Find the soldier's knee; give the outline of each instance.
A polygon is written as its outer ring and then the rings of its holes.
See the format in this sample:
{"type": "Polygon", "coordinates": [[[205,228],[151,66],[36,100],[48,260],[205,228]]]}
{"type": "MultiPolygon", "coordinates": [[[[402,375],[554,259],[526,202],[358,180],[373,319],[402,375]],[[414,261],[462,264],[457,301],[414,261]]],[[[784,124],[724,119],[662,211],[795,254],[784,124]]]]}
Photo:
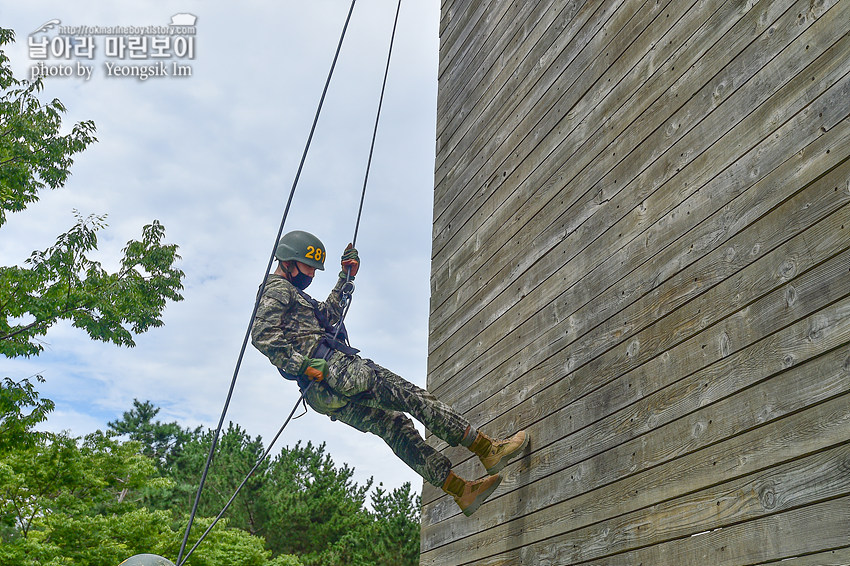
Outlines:
{"type": "Polygon", "coordinates": [[[396,429],[409,433],[419,434],[414,425],[413,421],[406,414],[399,412],[391,412],[391,426],[396,429]]]}
{"type": "Polygon", "coordinates": [[[314,384],[307,392],[305,396],[306,401],[316,412],[330,416],[335,420],[334,414],[349,403],[348,399],[342,396],[338,395],[332,390],[320,382],[314,384]]]}

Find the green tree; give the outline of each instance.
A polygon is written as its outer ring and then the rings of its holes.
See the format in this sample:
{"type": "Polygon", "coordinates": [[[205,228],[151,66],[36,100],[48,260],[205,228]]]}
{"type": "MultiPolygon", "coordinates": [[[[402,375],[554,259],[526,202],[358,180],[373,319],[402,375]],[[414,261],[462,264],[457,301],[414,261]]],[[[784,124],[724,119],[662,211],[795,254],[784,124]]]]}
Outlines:
{"type": "MultiPolygon", "coordinates": [[[[220,512],[265,451],[261,437],[252,438],[245,430],[231,422],[221,434],[198,509],[199,515],[214,517],[220,512]]],[[[192,440],[186,443],[179,457],[175,459],[167,474],[174,483],[174,490],[168,503],[171,508],[187,510],[191,508],[213,438],[214,430],[193,435],[192,440]]],[[[256,535],[263,536],[267,516],[260,492],[265,480],[269,462],[265,460],[246,484],[227,512],[228,523],[256,535]]]]}
{"type": "MultiPolygon", "coordinates": [[[[0,566],[70,565],[81,566],[115,566],[130,556],[146,552],[174,558],[179,547],[185,518],[163,510],[150,510],[142,506],[139,494],[146,490],[166,488],[171,481],[158,476],[154,461],[141,454],[139,443],[121,441],[110,434],[97,432],[80,440],[64,434],[48,434],[29,447],[18,446],[5,453],[0,466],[0,566]]],[[[230,528],[225,519],[212,531],[187,562],[187,566],[210,566],[224,564],[251,566],[302,566],[291,556],[273,562],[264,540],[239,529],[230,528]]],[[[200,517],[196,523],[201,532],[211,523],[211,519],[200,517]]]]}
{"type": "Polygon", "coordinates": [[[44,105],[35,94],[43,89],[42,80],[25,81],[14,78],[6,53],[1,47],[14,42],[14,31],[0,28],[0,133],[0,221],[0,227],[5,223],[6,213],[24,210],[27,205],[37,200],[39,190],[45,187],[54,189],[62,186],[69,176],[74,154],[81,152],[94,140],[95,125],[92,121],[84,121],[76,124],[68,134],[60,136],[61,114],[66,111],[61,102],[55,99],[44,105]]]}
{"type": "Polygon", "coordinates": [[[373,480],[360,487],[353,480],[354,470],[344,463],[342,467],[336,466],[323,445],[315,446],[309,441],[305,446],[299,442],[292,448],[285,448],[273,461],[262,489],[269,523],[277,527],[264,532],[269,547],[276,552],[299,555],[306,564],[357,564],[369,542],[363,535],[370,519],[363,505],[373,480]]]}
{"type": "Polygon", "coordinates": [[[144,486],[163,485],[168,481],[155,477],[153,462],[138,453],[138,445],[134,443],[121,443],[101,432],[87,436],[79,446],[76,439],[64,434],[50,434],[34,445],[5,453],[2,465],[2,514],[17,527],[21,536],[27,537],[34,525],[54,512],[72,514],[118,512],[135,506],[126,496],[144,486]]]}
{"type": "Polygon", "coordinates": [[[410,483],[406,483],[391,492],[386,492],[380,484],[371,495],[371,504],[374,520],[369,538],[372,552],[371,563],[377,566],[416,566],[419,562],[420,536],[420,497],[412,492],[410,483]]]}
{"type": "Polygon", "coordinates": [[[171,466],[175,458],[180,455],[186,443],[200,433],[200,427],[194,431],[182,428],[176,421],[165,423],[159,420],[154,420],[161,409],[149,401],[141,402],[134,398],[132,410],[123,412],[122,419],[108,422],[108,428],[116,433],[127,436],[130,440],[138,442],[142,448],[142,453],[155,461],[161,472],[165,473],[171,466]]]}
{"type": "MultiPolygon", "coordinates": [[[[47,414],[53,410],[54,405],[52,401],[40,398],[39,394],[30,380],[26,379],[16,382],[7,377],[0,381],[0,456],[14,446],[32,446],[38,439],[43,437],[43,433],[32,432],[33,427],[47,419],[47,414]]],[[[43,381],[42,376],[36,376],[37,381],[43,381]]]]}
{"type": "Polygon", "coordinates": [[[166,229],[157,221],[144,227],[142,240],[129,242],[124,249],[120,270],[110,274],[86,255],[97,248],[96,232],[104,226],[103,217],[78,217],[78,222],[67,232],[58,237],[56,244],[44,251],[33,253],[23,266],[0,267],[0,353],[8,357],[37,355],[44,348],[39,340],[58,320],[70,320],[74,326],[85,330],[91,338],[126,346],[135,346],[133,335],[162,325],[161,315],[168,300],[179,301],[184,273],[173,266],[179,258],[176,245],[161,244],[166,229]]]}
{"type": "MultiPolygon", "coordinates": [[[[76,224],[46,250],[33,252],[22,266],[0,267],[0,353],[8,357],[37,355],[43,347],[39,339],[59,320],[68,320],[88,333],[91,338],[128,346],[134,346],[133,335],[162,325],[161,315],[167,302],[181,300],[183,272],[174,266],[178,259],[177,246],[163,243],[165,228],[156,220],[143,228],[141,240],[130,240],[124,248],[119,270],[111,274],[88,255],[97,248],[97,232],[105,226],[105,216],[85,216],[75,212],[76,224]]],[[[37,97],[43,86],[42,80],[27,81],[14,78],[3,47],[15,40],[13,31],[0,28],[0,229],[5,224],[7,213],[21,211],[38,199],[40,190],[61,188],[68,178],[74,156],[94,141],[95,125],[90,121],[78,122],[67,135],[61,133],[63,106],[58,99],[45,104],[37,97]]]]}
{"type": "MultiPolygon", "coordinates": [[[[354,470],[347,465],[337,466],[323,445],[297,443],[294,447],[283,448],[278,456],[261,464],[225,514],[230,526],[264,538],[267,546],[277,557],[298,556],[303,565],[341,566],[416,565],[419,557],[419,499],[408,484],[389,492],[380,485],[372,491],[372,479],[362,486],[353,481],[354,470]],[[366,508],[366,502],[371,496],[371,511],[366,508]]],[[[211,517],[218,514],[265,450],[261,437],[252,438],[241,426],[230,423],[221,435],[198,508],[198,515],[211,517]]],[[[144,500],[152,508],[172,510],[176,517],[184,517],[192,505],[200,476],[206,461],[213,432],[185,431],[190,437],[162,471],[172,482],[172,487],[144,500]]],[[[110,423],[111,428],[148,445],[140,450],[147,454],[157,453],[153,448],[178,428],[153,420],[159,410],[152,403],[135,400],[133,411],[125,412],[123,420],[110,423]]],[[[203,532],[196,524],[192,533],[203,532]]]]}

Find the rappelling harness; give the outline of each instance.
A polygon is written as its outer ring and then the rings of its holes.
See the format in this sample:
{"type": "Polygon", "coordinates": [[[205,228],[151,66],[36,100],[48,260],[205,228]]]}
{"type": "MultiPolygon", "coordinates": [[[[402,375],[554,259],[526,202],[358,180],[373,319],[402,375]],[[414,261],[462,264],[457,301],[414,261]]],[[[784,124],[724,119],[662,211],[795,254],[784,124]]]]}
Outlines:
{"type": "MultiPolygon", "coordinates": [[[[353,282],[348,278],[340,291],[340,302],[342,310],[338,324],[331,323],[328,317],[320,307],[319,302],[304,291],[296,288],[301,297],[312,306],[315,317],[326,332],[310,357],[315,358],[321,358],[329,361],[333,352],[338,351],[346,355],[356,355],[361,351],[351,346],[348,339],[348,334],[344,324],[344,318],[354,290],[353,282]]],[[[279,373],[286,379],[297,382],[301,391],[306,391],[310,383],[309,379],[303,374],[297,375],[286,372],[282,368],[278,368],[279,373]]]]}

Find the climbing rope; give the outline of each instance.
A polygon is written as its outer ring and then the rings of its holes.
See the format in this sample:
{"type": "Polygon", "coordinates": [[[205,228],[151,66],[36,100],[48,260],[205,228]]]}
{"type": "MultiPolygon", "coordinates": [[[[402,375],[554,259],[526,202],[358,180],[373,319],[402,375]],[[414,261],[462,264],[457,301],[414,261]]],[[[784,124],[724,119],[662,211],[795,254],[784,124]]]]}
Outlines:
{"type": "MultiPolygon", "coordinates": [[[[301,396],[265,451],[237,488],[234,493],[214,520],[189,551],[186,555],[186,560],[190,556],[210,532],[217,523],[224,515],[248,481],[270,453],[274,445],[292,418],[299,404],[313,384],[312,380],[301,394],[301,396]]],[[[183,564],[178,556],[177,566],[183,564]]]]}
{"type": "MultiPolygon", "coordinates": [[[[401,0],[398,2],[391,35],[387,58],[376,115],[365,173],[354,233],[351,246],[355,247],[362,215],[365,197],[378,129],[391,61],[401,5],[401,0]]],[[[342,326],[342,322],[350,306],[354,285],[350,278],[350,271],[346,271],[346,280],[341,291],[341,304],[343,308],[340,320],[335,330],[333,338],[336,339],[342,326]]]]}
{"type": "Polygon", "coordinates": [[[273,263],[277,243],[282,235],[298,182],[312,141],[325,99],[355,5],[356,0],[352,0],[320,99],[314,118],[288,198],[273,247],[262,280],[259,293],[254,305],[238,356],[227,395],[206,461],[190,515],[189,521],[183,537],[177,560],[177,566],[181,566],[183,562],[183,555],[198,507],[201,495],[213,457],[228,408],[231,401],[238,375],[259,305],[259,299],[265,288],[268,274],[273,263]]]}
{"type": "MultiPolygon", "coordinates": [[[[238,375],[259,305],[259,301],[265,289],[268,274],[273,264],[277,243],[282,236],[295,191],[308,153],[354,8],[356,0],[352,0],[339,40],[297,171],[288,198],[269,259],[242,343],[227,395],[204,468],[178,555],[176,566],[182,566],[189,557],[222,517],[254,473],[268,456],[277,440],[292,418],[299,404],[304,401],[306,395],[313,383],[312,380],[304,389],[289,415],[262,455],[237,488],[233,495],[215,519],[187,553],[183,556],[199,504],[201,495],[211,464],[227,411],[230,404],[238,375]]],[[[387,59],[366,168],[352,244],[355,245],[360,225],[368,180],[386,87],[401,5],[399,0],[396,12],[391,36],[387,59]]],[[[341,293],[342,312],[334,333],[335,340],[343,325],[343,321],[349,309],[354,286],[348,269],[341,293]]]]}
{"type": "Polygon", "coordinates": [[[378,128],[386,87],[399,16],[401,5],[401,0],[398,3],[391,35],[387,59],[377,111],[366,169],[358,212],[352,244],[354,247],[357,238],[363,207],[365,196],[378,128]]]}

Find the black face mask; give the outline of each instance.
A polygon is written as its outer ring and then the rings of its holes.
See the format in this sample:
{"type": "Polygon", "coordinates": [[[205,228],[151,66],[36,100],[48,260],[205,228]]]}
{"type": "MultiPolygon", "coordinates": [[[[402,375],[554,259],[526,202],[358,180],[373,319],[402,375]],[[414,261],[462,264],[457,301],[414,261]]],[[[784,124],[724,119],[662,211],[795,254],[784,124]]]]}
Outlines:
{"type": "Polygon", "coordinates": [[[290,281],[294,286],[300,290],[305,290],[311,283],[314,278],[307,275],[300,271],[300,269],[296,264],[295,266],[298,273],[294,276],[290,275],[290,281]]]}

